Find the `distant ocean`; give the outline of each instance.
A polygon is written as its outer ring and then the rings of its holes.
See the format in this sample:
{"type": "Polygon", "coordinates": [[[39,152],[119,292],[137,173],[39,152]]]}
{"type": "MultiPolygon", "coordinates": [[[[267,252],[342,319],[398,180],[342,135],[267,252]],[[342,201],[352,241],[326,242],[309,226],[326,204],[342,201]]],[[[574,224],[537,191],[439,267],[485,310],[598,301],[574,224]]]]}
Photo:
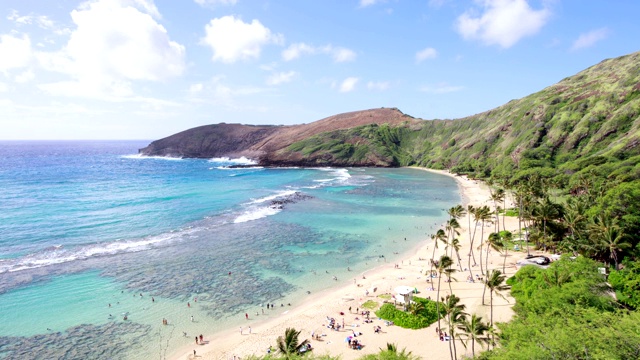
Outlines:
{"type": "Polygon", "coordinates": [[[454,179],[413,169],[331,168],[228,168],[233,164],[252,165],[247,159],[178,159],[143,157],[136,154],[149,141],[1,141],[0,146],[0,359],[165,359],[200,334],[209,335],[226,328],[246,324],[244,313],[259,321],[283,312],[279,304],[295,306],[315,293],[346,282],[372,268],[393,261],[426,239],[446,218],[445,210],[461,201],[454,179]],[[266,310],[266,303],[276,304],[276,310],[266,310]]]}

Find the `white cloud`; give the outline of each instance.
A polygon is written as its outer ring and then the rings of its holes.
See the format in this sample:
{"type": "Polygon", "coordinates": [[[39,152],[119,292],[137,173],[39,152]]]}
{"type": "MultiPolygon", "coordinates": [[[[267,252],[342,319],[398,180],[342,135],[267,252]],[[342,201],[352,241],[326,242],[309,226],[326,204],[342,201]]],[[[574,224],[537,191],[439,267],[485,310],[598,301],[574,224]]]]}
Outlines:
{"type": "Polygon", "coordinates": [[[72,31],[67,44],[62,50],[54,53],[38,52],[38,58],[45,69],[69,75],[72,79],[59,82],[39,85],[41,89],[54,95],[77,96],[103,98],[133,96],[132,82],[137,80],[158,81],[181,75],[185,68],[185,47],[170,40],[165,28],[153,19],[161,17],[154,4],[143,0],[98,0],[81,4],[79,8],[71,11],[71,17],[76,27],[72,31]]]}
{"type": "Polygon", "coordinates": [[[464,88],[463,86],[453,86],[446,83],[440,83],[432,86],[424,86],[419,89],[420,91],[430,93],[437,94],[441,94],[455,92],[465,89],[464,88]]]}
{"type": "Polygon", "coordinates": [[[547,22],[551,14],[550,10],[546,8],[535,10],[530,7],[526,0],[483,0],[481,2],[484,12],[479,16],[472,10],[466,12],[458,17],[456,23],[457,30],[466,40],[477,39],[488,45],[498,45],[504,48],[508,48],[512,46],[524,37],[536,34],[547,22]]]}
{"type": "Polygon", "coordinates": [[[360,0],[360,7],[365,7],[373,5],[382,1],[378,0],[360,0]]]}
{"type": "Polygon", "coordinates": [[[292,44],[282,52],[282,58],[286,61],[290,61],[298,58],[306,54],[310,55],[321,54],[327,54],[331,56],[336,63],[354,61],[358,55],[354,51],[343,47],[335,47],[331,45],[328,45],[317,47],[304,43],[295,43],[292,44]]]}
{"type": "Polygon", "coordinates": [[[438,53],[436,49],[428,47],[416,53],[415,58],[416,56],[416,62],[421,62],[427,59],[432,59],[437,57],[438,53]]]}
{"type": "Polygon", "coordinates": [[[355,77],[347,77],[341,84],[339,90],[341,92],[350,92],[354,90],[357,83],[359,79],[355,77]]]}
{"type": "Polygon", "coordinates": [[[338,47],[339,48],[332,48],[330,46],[328,52],[330,52],[335,62],[339,63],[341,62],[345,62],[354,61],[356,57],[356,53],[350,49],[338,47]]]}
{"type": "Polygon", "coordinates": [[[6,83],[0,82],[0,92],[7,92],[9,89],[8,85],[6,83]]]}
{"type": "Polygon", "coordinates": [[[290,82],[296,74],[296,72],[294,71],[291,71],[287,72],[283,72],[275,73],[268,77],[266,81],[267,85],[278,85],[284,83],[290,82]]]}
{"type": "Polygon", "coordinates": [[[15,82],[20,83],[26,83],[34,79],[35,78],[35,74],[31,70],[27,70],[15,76],[15,82]]]}
{"type": "Polygon", "coordinates": [[[36,24],[40,28],[54,31],[54,33],[61,34],[68,32],[67,30],[59,27],[55,24],[55,22],[48,17],[44,15],[23,15],[21,16],[17,10],[12,10],[11,14],[6,18],[9,20],[15,22],[19,26],[36,24]]]}
{"type": "Polygon", "coordinates": [[[0,72],[4,72],[6,74],[8,70],[20,68],[28,66],[28,64],[32,56],[31,42],[28,35],[24,34],[20,37],[16,37],[4,34],[5,35],[0,35],[0,72]]]}
{"type": "Polygon", "coordinates": [[[289,46],[289,47],[282,51],[282,58],[286,61],[290,61],[298,58],[304,54],[314,54],[318,51],[315,47],[308,45],[304,43],[296,43],[289,46]]]}
{"type": "Polygon", "coordinates": [[[388,89],[390,84],[388,83],[390,82],[376,82],[370,81],[367,83],[367,87],[370,91],[371,90],[383,91],[388,89]]]}
{"type": "Polygon", "coordinates": [[[225,17],[212,19],[205,27],[205,37],[201,39],[201,43],[210,47],[213,51],[212,61],[221,61],[227,63],[231,63],[241,60],[247,60],[253,58],[259,58],[263,46],[271,43],[278,44],[282,44],[284,40],[282,35],[278,34],[274,34],[257,20],[255,19],[250,23],[245,23],[240,19],[233,16],[223,16],[225,17]]]}
{"type": "Polygon", "coordinates": [[[593,46],[597,42],[604,39],[608,36],[610,32],[608,28],[604,27],[590,31],[586,33],[581,34],[576,41],[572,44],[571,50],[577,50],[593,46]]]}
{"type": "Polygon", "coordinates": [[[237,0],[194,0],[196,3],[202,6],[211,5],[215,6],[216,5],[235,5],[237,2],[237,0]]]}
{"type": "Polygon", "coordinates": [[[192,94],[196,94],[202,91],[204,87],[202,83],[195,83],[197,84],[192,84],[189,88],[189,92],[192,94]]]}

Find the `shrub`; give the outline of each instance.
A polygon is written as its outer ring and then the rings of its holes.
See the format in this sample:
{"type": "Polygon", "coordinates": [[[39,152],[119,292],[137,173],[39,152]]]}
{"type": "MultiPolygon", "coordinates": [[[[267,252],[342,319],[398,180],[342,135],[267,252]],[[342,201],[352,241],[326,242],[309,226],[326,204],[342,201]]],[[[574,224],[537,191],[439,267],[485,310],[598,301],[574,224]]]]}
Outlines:
{"type": "Polygon", "coordinates": [[[417,297],[414,297],[413,301],[423,304],[424,308],[415,315],[399,310],[392,304],[384,304],[375,314],[379,317],[385,320],[391,321],[396,325],[404,328],[415,329],[425,328],[437,321],[436,303],[434,301],[417,297]]]}

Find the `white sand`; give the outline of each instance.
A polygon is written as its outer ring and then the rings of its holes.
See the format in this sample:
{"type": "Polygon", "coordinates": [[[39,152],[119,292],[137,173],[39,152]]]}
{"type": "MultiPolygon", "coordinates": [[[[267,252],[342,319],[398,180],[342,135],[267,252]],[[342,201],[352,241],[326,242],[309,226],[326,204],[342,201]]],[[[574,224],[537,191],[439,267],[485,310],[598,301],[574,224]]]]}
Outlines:
{"type": "MultiPolygon", "coordinates": [[[[236,329],[205,337],[209,342],[205,345],[193,345],[180,350],[174,359],[193,359],[193,350],[197,350],[197,359],[232,359],[236,357],[244,358],[249,355],[265,355],[270,345],[275,347],[277,337],[283,335],[286,328],[292,327],[301,331],[300,340],[311,339],[311,332],[323,334],[320,341],[310,340],[316,355],[329,354],[346,360],[355,359],[365,354],[376,353],[388,343],[395,343],[399,349],[405,348],[415,355],[433,360],[450,358],[448,341],[440,341],[435,331],[436,323],[425,329],[417,330],[404,329],[397,326],[387,326],[372,313],[373,323],[363,323],[364,317],[355,314],[356,308],[361,308],[361,304],[368,300],[383,301],[378,295],[392,292],[395,287],[405,285],[417,288],[421,292],[416,296],[436,298],[436,291],[425,290],[431,286],[423,272],[428,269],[433,250],[429,238],[416,252],[397,263],[398,268],[391,262],[365,273],[366,279],[357,279],[357,285],[353,283],[318,294],[301,306],[289,308],[278,317],[262,322],[252,319],[245,324],[243,335],[236,329]],[[365,346],[361,351],[348,349],[345,339],[353,331],[363,333],[357,337],[365,346]],[[332,317],[340,324],[344,321],[347,329],[336,331],[326,328],[327,316],[332,317]],[[383,334],[374,334],[373,325],[381,325],[383,334]],[[365,289],[377,288],[376,292],[365,296],[365,289]],[[248,326],[252,326],[252,333],[248,333],[248,326]],[[349,306],[354,313],[349,313],[349,306]]],[[[486,296],[486,305],[482,305],[483,283],[478,281],[472,283],[466,282],[468,271],[453,274],[458,281],[450,283],[454,294],[462,299],[469,313],[476,313],[488,322],[490,311],[488,290],[486,296]]],[[[484,183],[452,175],[446,171],[425,170],[453,177],[458,181],[465,208],[469,204],[476,206],[487,205],[493,209],[488,188],[484,183]]],[[[508,297],[508,302],[499,297],[494,297],[494,322],[510,321],[514,300],[508,297]]],[[[460,253],[463,269],[467,267],[467,256],[469,247],[468,220],[466,216],[459,220],[461,227],[460,239],[462,247],[460,253]]],[[[489,268],[502,270],[503,256],[493,250],[489,255],[489,268]]],[[[507,257],[507,276],[515,274],[515,262],[525,255],[520,252],[507,257]]],[[[506,228],[515,233],[518,229],[518,219],[506,217],[506,228]]],[[[459,341],[457,342],[458,357],[465,354],[471,355],[470,345],[467,352],[459,341]]],[[[440,298],[449,294],[449,284],[442,280],[440,298]]],[[[478,226],[474,248],[479,242],[481,226],[478,226]]],[[[485,226],[485,239],[495,226],[485,226]]],[[[436,259],[442,254],[444,246],[440,245],[436,253],[436,259]]],[[[478,266],[472,268],[474,275],[481,270],[478,266]]],[[[446,329],[446,323],[442,319],[442,327],[446,329]]],[[[439,285],[436,277],[433,286],[439,285]]],[[[476,345],[476,352],[481,348],[476,345]]]]}

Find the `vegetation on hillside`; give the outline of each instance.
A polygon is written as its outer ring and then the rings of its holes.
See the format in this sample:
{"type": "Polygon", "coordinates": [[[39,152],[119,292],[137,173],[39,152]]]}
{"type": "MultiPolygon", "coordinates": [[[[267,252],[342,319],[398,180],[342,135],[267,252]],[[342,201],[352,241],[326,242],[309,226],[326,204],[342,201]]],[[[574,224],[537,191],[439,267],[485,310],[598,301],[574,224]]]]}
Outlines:
{"type": "Polygon", "coordinates": [[[597,263],[584,257],[572,259],[566,256],[545,270],[530,266],[522,268],[509,282],[512,287],[512,294],[516,300],[515,310],[516,315],[510,323],[500,324],[500,346],[479,356],[480,359],[494,360],[507,359],[633,359],[640,358],[640,313],[622,310],[607,292],[608,288],[604,276],[599,273],[597,263]]]}
{"type": "Polygon", "coordinates": [[[538,246],[583,254],[605,261],[615,267],[626,256],[635,256],[640,235],[640,52],[618,58],[606,60],[539,92],[484,113],[451,121],[425,121],[419,125],[408,123],[394,126],[373,124],[320,134],[291,145],[287,150],[322,159],[327,163],[350,165],[365,159],[377,159],[379,166],[425,166],[483,179],[508,192],[516,203],[523,222],[530,226],[531,240],[538,246]]]}
{"type": "MultiPolygon", "coordinates": [[[[597,358],[618,359],[640,358],[640,313],[636,310],[640,303],[640,98],[640,52],[603,62],[543,90],[490,111],[462,119],[447,121],[426,121],[420,125],[370,125],[321,134],[290,146],[287,150],[321,158],[328,162],[347,165],[357,159],[376,158],[393,166],[426,166],[486,180],[492,187],[492,206],[450,210],[447,231],[440,231],[432,236],[436,245],[441,241],[450,252],[446,258],[460,257],[455,248],[456,224],[465,217],[482,225],[480,235],[473,232],[471,242],[500,251],[508,251],[508,236],[521,237],[532,247],[573,255],[573,260],[566,257],[545,270],[525,266],[509,283],[517,303],[515,320],[496,329],[490,324],[477,339],[480,343],[496,344],[497,348],[480,356],[484,359],[577,359],[597,358]],[[520,219],[521,229],[515,235],[501,232],[499,216],[506,208],[520,219]],[[614,300],[598,267],[605,268],[619,301],[614,300]],[[492,234],[483,233],[487,222],[496,224],[492,234]]],[[[468,270],[478,262],[491,298],[496,289],[506,289],[499,271],[490,276],[481,256],[475,257],[473,245],[468,252],[468,270]],[[489,284],[488,278],[495,278],[496,283],[489,284]]],[[[445,316],[450,329],[465,329],[465,323],[470,326],[470,317],[461,310],[457,319],[445,316]]],[[[447,276],[456,271],[452,265],[432,258],[432,268],[447,276]]],[[[469,331],[460,339],[473,339],[469,331]]]]}

